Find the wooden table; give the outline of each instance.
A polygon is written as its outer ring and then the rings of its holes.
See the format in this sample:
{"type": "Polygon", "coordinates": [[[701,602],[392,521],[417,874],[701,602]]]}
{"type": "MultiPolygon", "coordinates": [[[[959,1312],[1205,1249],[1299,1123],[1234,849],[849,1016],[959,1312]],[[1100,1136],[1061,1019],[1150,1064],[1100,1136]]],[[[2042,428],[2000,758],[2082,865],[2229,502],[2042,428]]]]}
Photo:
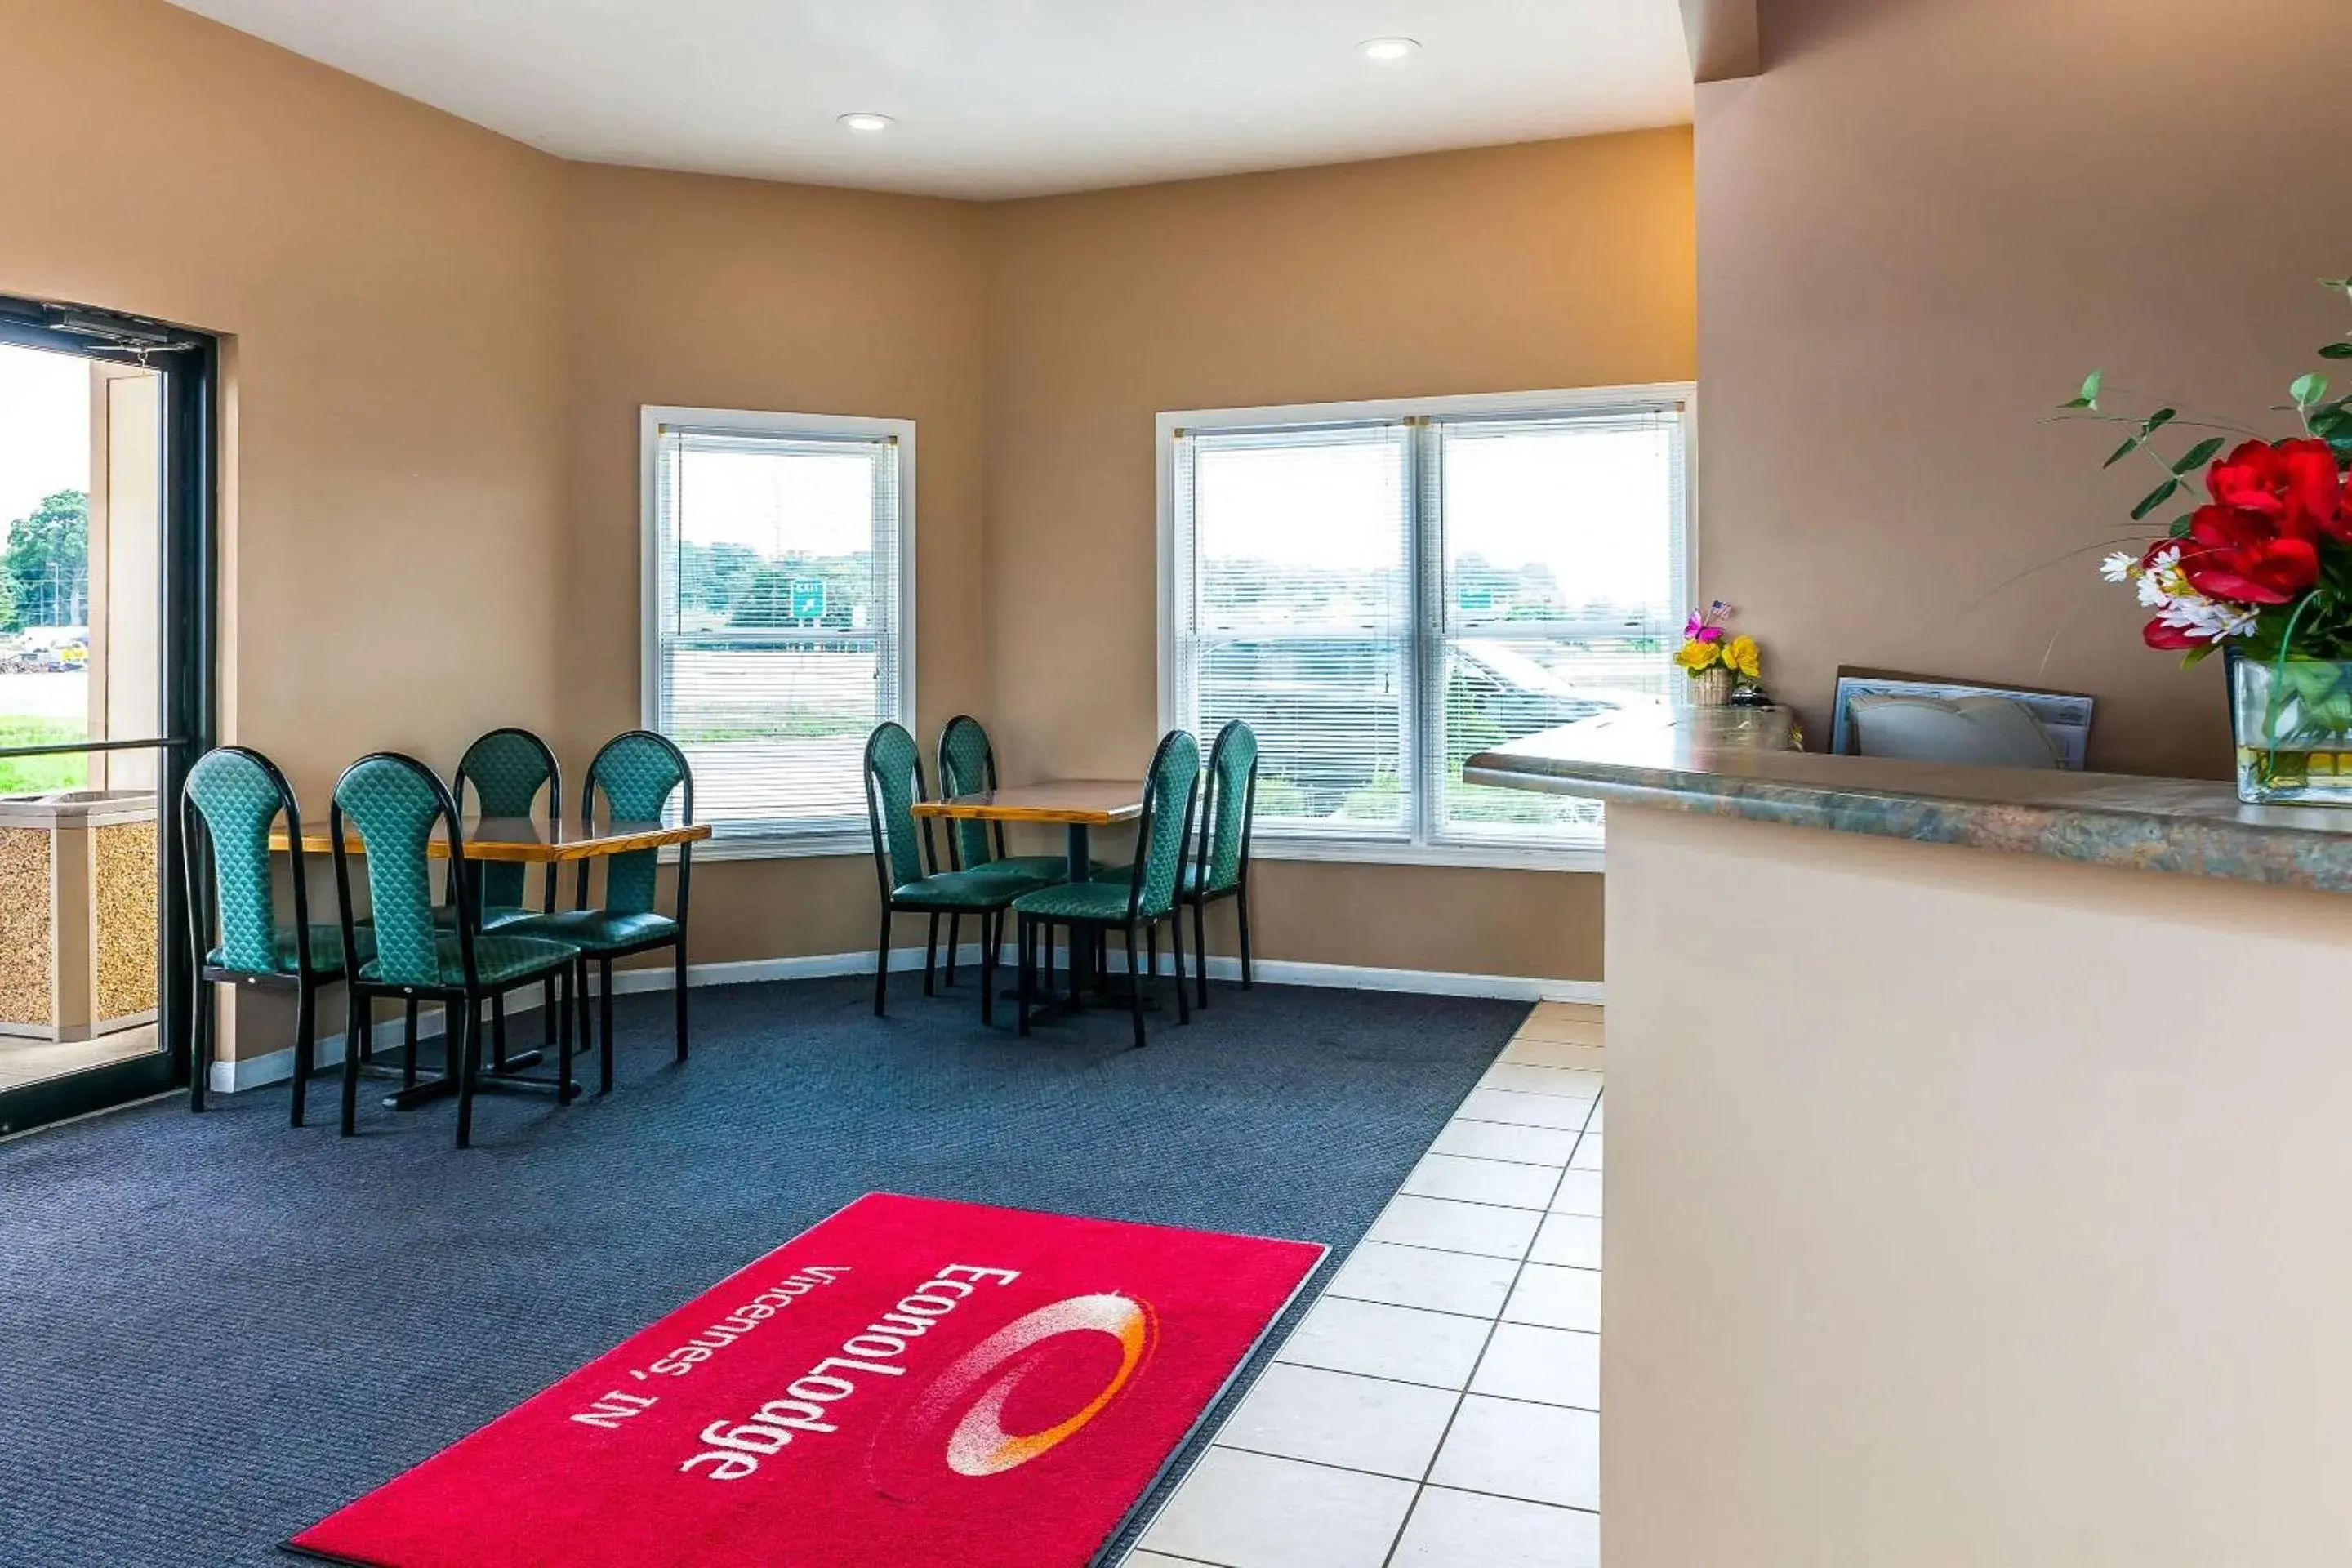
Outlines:
{"type": "MultiPolygon", "coordinates": [[[[553,865],[707,840],[713,831],[709,824],[668,826],[657,822],[619,821],[599,825],[572,822],[544,824],[531,818],[490,816],[467,820],[463,827],[467,860],[553,865]]],[[[334,844],[325,819],[306,823],[301,846],[307,854],[331,855],[334,844]]],[[[273,828],[269,842],[273,851],[289,848],[289,834],[282,825],[273,828]]],[[[447,858],[446,837],[436,833],[427,847],[436,858],[447,858]]],[[[351,854],[365,854],[365,845],[356,833],[346,832],[345,844],[351,854]]]]}
{"type": "MultiPolygon", "coordinates": [[[[1143,812],[1144,784],[1141,780],[1048,780],[1050,781],[913,804],[912,814],[920,818],[1051,824],[1065,826],[1069,879],[1083,883],[1091,874],[1090,829],[1139,820],[1143,812]]],[[[1073,940],[1068,960],[1073,997],[1083,995],[1095,985],[1091,943],[1073,940]]]]}
{"type": "MultiPolygon", "coordinates": [[[[464,823],[465,861],[533,864],[554,866],[707,840],[713,831],[709,824],[669,826],[657,822],[621,820],[599,824],[574,822],[542,823],[530,817],[485,816],[464,823]]],[[[502,1012],[497,1014],[497,1054],[494,1066],[478,1074],[478,1089],[552,1090],[556,1082],[520,1075],[544,1059],[541,1050],[506,1055],[502,1012]]],[[[407,1110],[456,1092],[453,1074],[418,1083],[412,1047],[400,1073],[372,1069],[371,1076],[400,1077],[404,1088],[383,1101],[394,1110],[407,1110]]],[[[324,817],[306,823],[300,842],[305,854],[331,855],[335,843],[324,817]]],[[[273,827],[268,844],[275,852],[290,849],[290,837],[282,824],[273,827]]],[[[431,857],[446,859],[449,851],[446,836],[437,832],[427,845],[431,857]]],[[[365,845],[358,834],[346,831],[345,848],[353,855],[365,855],[365,845]]],[[[412,1025],[416,1003],[408,1003],[412,1025]]]]}

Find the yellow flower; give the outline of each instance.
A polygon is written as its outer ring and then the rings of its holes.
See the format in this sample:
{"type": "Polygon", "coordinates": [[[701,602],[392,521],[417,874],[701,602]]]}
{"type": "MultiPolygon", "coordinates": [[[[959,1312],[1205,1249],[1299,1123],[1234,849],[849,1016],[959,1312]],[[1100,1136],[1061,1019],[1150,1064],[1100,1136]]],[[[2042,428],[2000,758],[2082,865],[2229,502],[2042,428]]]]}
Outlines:
{"type": "Polygon", "coordinates": [[[1760,648],[1752,637],[1743,634],[1731,639],[1723,655],[1723,662],[1741,676],[1753,679],[1760,677],[1760,648]]]}
{"type": "Polygon", "coordinates": [[[1694,674],[1704,671],[1715,665],[1721,644],[1693,640],[1685,643],[1675,656],[1677,664],[1694,674]]]}

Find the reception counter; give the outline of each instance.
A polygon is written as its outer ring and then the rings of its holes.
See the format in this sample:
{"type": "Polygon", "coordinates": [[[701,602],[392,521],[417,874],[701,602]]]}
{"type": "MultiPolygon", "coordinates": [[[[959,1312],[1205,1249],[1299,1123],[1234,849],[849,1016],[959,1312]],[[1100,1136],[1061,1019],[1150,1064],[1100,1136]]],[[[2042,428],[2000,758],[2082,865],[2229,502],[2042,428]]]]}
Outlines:
{"type": "Polygon", "coordinates": [[[1602,1481],[1609,1568],[2284,1568],[2352,1562],[2352,1039],[2344,1003],[2352,941],[2352,813],[2239,806],[2227,784],[1907,763],[1723,747],[1675,727],[1588,722],[1473,758],[1469,780],[1606,800],[1610,1156],[1605,1223],[1602,1481]]]}

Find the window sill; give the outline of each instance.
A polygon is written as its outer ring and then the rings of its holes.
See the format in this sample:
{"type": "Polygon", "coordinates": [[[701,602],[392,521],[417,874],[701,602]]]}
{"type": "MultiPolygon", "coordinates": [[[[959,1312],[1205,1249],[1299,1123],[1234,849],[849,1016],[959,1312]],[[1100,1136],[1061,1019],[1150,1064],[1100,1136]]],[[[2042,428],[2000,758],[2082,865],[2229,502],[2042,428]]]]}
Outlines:
{"type": "MultiPolygon", "coordinates": [[[[698,862],[857,857],[871,857],[872,847],[868,835],[824,834],[789,837],[715,837],[694,846],[694,858],[698,862]]],[[[676,847],[660,850],[661,862],[667,865],[678,858],[676,847]]]]}
{"type": "Polygon", "coordinates": [[[1605,848],[1601,839],[1558,846],[1449,844],[1436,845],[1370,840],[1295,838],[1266,835],[1261,831],[1252,836],[1250,849],[1254,859],[1599,873],[1605,868],[1605,848]]]}

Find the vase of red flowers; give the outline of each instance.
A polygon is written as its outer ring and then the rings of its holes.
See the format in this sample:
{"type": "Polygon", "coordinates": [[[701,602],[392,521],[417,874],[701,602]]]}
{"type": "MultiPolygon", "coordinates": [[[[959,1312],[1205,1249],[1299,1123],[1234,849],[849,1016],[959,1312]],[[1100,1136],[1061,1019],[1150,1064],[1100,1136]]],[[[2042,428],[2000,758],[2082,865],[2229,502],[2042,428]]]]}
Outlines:
{"type": "MultiPolygon", "coordinates": [[[[2220,649],[2227,654],[2239,797],[2246,802],[2352,805],[2352,396],[2330,397],[2328,377],[2314,372],[2289,389],[2304,434],[2275,441],[2239,426],[2186,419],[2169,406],[2142,416],[2114,413],[2103,406],[2102,377],[2095,373],[2065,408],[2080,416],[2130,426],[2108,467],[2144,453],[2165,469],[2161,481],[2131,512],[2137,522],[2201,487],[2205,499],[2174,519],[2165,534],[2137,552],[2112,552],[2102,565],[2107,581],[2134,585],[2142,605],[2155,612],[2142,631],[2148,647],[2181,652],[2190,667],[2220,649]],[[2174,459],[2158,450],[2169,432],[2210,430],[2174,459]]],[[[2323,359],[2352,359],[2352,339],[2323,347],[2323,359]]],[[[2326,285],[2352,295],[2349,279],[2326,285]]]]}

